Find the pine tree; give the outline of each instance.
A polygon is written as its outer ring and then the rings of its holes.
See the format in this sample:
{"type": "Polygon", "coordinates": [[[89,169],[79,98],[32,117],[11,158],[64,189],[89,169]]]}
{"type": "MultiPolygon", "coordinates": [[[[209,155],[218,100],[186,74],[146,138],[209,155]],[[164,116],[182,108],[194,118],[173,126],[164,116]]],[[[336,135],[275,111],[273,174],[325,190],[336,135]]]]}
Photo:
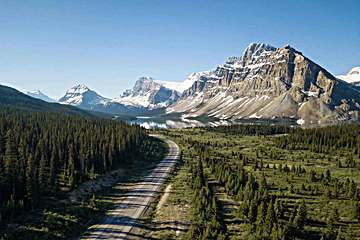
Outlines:
{"type": "Polygon", "coordinates": [[[6,186],[9,186],[10,193],[15,199],[16,193],[16,180],[17,176],[16,174],[17,168],[18,156],[14,139],[14,134],[12,130],[7,131],[6,142],[6,147],[4,159],[4,173],[5,171],[7,181],[6,186]]]}
{"type": "Polygon", "coordinates": [[[256,221],[257,215],[257,203],[256,199],[252,199],[250,202],[250,204],[248,218],[251,223],[254,223],[256,221]]]}
{"type": "Polygon", "coordinates": [[[34,163],[33,156],[30,154],[28,157],[27,161],[26,176],[26,197],[29,203],[29,205],[32,209],[35,205],[36,201],[35,197],[36,195],[34,187],[34,163]]]}
{"type": "Polygon", "coordinates": [[[339,221],[339,213],[337,208],[335,208],[337,207],[333,208],[332,212],[328,215],[327,222],[328,227],[332,230],[334,229],[335,225],[335,223],[339,221]]]}
{"type": "Polygon", "coordinates": [[[296,215],[294,219],[294,225],[297,229],[302,230],[306,222],[307,218],[307,212],[306,205],[304,199],[302,199],[297,209],[296,215]]]}
{"type": "Polygon", "coordinates": [[[261,237],[263,235],[265,219],[266,217],[266,210],[264,201],[261,201],[261,202],[257,210],[256,227],[256,235],[257,237],[261,237]]]}
{"type": "Polygon", "coordinates": [[[268,207],[267,210],[265,221],[265,231],[268,237],[271,233],[271,230],[273,226],[277,220],[276,219],[276,215],[274,209],[274,203],[273,198],[270,202],[268,207]]]}
{"type": "Polygon", "coordinates": [[[277,199],[275,203],[274,210],[275,208],[276,215],[278,219],[282,218],[283,216],[284,211],[284,207],[281,201],[277,199]]]}
{"type": "Polygon", "coordinates": [[[355,220],[360,221],[360,201],[353,201],[352,206],[353,204],[353,214],[352,214],[354,219],[357,219],[355,220]]]}
{"type": "Polygon", "coordinates": [[[39,182],[40,188],[42,191],[46,191],[48,190],[48,186],[47,184],[49,177],[48,178],[48,173],[47,160],[45,155],[43,154],[42,154],[40,159],[39,166],[39,182]]]}
{"type": "Polygon", "coordinates": [[[59,159],[58,157],[58,153],[55,148],[52,151],[50,159],[49,177],[48,183],[50,188],[51,188],[55,191],[56,191],[58,187],[57,184],[57,168],[59,159]]]}

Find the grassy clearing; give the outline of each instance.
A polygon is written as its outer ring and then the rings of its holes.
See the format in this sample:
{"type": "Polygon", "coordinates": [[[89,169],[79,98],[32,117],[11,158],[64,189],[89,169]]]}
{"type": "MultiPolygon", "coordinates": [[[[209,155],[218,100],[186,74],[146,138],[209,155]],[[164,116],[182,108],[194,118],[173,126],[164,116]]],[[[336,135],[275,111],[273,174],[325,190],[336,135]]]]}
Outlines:
{"type": "Polygon", "coordinates": [[[191,195],[191,190],[187,184],[189,176],[188,171],[186,166],[182,165],[174,171],[174,173],[167,185],[171,187],[166,195],[167,195],[166,199],[162,199],[163,201],[157,203],[150,215],[149,221],[147,223],[147,228],[148,230],[143,233],[146,239],[185,239],[187,229],[190,223],[189,218],[190,200],[187,196],[191,195]]]}

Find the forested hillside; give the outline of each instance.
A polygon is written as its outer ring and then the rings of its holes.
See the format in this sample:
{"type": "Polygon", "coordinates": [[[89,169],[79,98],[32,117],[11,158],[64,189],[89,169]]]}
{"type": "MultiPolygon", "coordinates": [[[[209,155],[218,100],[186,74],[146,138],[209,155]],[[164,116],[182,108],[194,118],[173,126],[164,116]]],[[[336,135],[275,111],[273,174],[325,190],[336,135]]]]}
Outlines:
{"type": "Polygon", "coordinates": [[[19,213],[27,209],[33,209],[38,207],[44,197],[72,190],[81,183],[98,175],[129,164],[137,158],[142,156],[140,150],[143,146],[147,136],[143,129],[137,126],[130,126],[120,121],[93,119],[56,114],[20,111],[3,107],[0,111],[0,221],[8,222],[19,213]]]}

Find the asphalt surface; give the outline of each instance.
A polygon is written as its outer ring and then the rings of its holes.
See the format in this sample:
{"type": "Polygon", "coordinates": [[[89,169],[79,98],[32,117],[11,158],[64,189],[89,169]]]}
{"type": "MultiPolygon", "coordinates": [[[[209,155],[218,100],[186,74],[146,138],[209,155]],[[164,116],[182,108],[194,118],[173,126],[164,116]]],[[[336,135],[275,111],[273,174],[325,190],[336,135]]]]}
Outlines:
{"type": "Polygon", "coordinates": [[[137,183],[135,187],[125,194],[115,209],[108,212],[107,216],[101,224],[94,225],[90,227],[81,239],[141,239],[141,237],[135,233],[137,228],[141,228],[142,224],[140,219],[146,211],[154,199],[160,194],[161,186],[167,178],[169,174],[179,158],[180,150],[177,144],[170,140],[161,138],[169,145],[169,153],[156,167],[147,177],[146,175],[141,182],[137,183]]]}

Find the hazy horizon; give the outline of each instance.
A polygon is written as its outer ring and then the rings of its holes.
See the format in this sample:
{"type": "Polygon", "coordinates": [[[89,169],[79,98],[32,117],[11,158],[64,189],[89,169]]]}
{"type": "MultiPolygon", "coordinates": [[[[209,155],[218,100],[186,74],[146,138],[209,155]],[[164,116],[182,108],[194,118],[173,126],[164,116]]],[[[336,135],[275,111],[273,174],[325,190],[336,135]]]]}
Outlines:
{"type": "Polygon", "coordinates": [[[360,65],[360,33],[359,29],[360,17],[358,13],[360,6],[358,1],[342,1],[340,6],[337,2],[319,1],[313,2],[309,1],[293,2],[285,1],[267,2],[269,1],[243,2],[223,1],[219,2],[197,1],[166,2],[160,1],[118,1],[96,2],[84,1],[72,2],[42,1],[2,1],[0,11],[0,83],[14,87],[25,92],[38,89],[52,98],[58,99],[72,86],[82,83],[106,97],[117,97],[124,89],[131,88],[139,76],[150,76],[155,79],[169,81],[182,81],[193,72],[208,70],[222,63],[229,56],[240,56],[250,42],[263,42],[279,47],[289,44],[335,75],[347,73],[351,68],[360,65]]]}

